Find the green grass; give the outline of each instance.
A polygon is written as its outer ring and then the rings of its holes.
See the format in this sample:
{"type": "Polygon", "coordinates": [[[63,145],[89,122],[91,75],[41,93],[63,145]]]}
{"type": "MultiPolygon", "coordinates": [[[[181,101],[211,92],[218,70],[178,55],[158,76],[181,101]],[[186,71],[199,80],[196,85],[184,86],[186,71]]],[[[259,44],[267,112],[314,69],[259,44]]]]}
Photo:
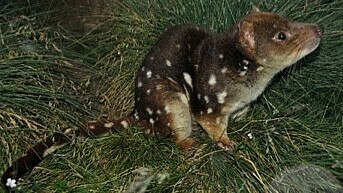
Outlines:
{"type": "Polygon", "coordinates": [[[173,1],[153,0],[148,2],[137,0],[128,0],[121,3],[115,3],[94,17],[106,18],[97,24],[95,29],[82,33],[69,30],[66,26],[56,22],[64,19],[57,5],[65,6],[63,2],[36,3],[32,0],[29,7],[19,3],[8,3],[0,6],[0,152],[3,161],[0,165],[0,174],[15,159],[22,155],[24,151],[45,135],[59,130],[67,125],[78,126],[85,120],[92,118],[96,119],[102,116],[117,117],[130,111],[133,104],[133,77],[145,54],[161,34],[170,26],[185,23],[196,23],[214,31],[222,31],[233,25],[237,20],[249,12],[253,3],[265,11],[272,11],[302,22],[313,22],[324,26],[325,34],[320,48],[290,69],[278,76],[263,95],[254,104],[248,115],[241,120],[230,122],[229,134],[239,143],[238,151],[231,155],[219,149],[211,142],[203,131],[196,132],[195,137],[208,145],[191,155],[184,155],[170,140],[145,135],[136,127],[119,134],[115,133],[94,139],[79,140],[50,156],[20,182],[23,192],[124,192],[140,185],[151,192],[268,192],[273,178],[285,168],[299,164],[314,164],[329,170],[342,184],[343,180],[343,33],[343,2],[338,0],[326,1],[291,1],[218,1],[203,0],[195,1],[177,0],[173,1]],[[248,133],[253,133],[253,139],[248,138],[248,133]]]}

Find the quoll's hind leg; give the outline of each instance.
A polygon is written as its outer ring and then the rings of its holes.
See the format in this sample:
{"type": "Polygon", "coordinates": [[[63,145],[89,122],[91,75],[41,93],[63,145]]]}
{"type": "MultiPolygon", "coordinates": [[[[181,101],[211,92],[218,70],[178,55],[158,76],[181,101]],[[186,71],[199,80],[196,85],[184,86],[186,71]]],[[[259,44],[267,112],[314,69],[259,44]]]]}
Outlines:
{"type": "Polygon", "coordinates": [[[176,143],[178,145],[184,150],[188,150],[192,149],[195,142],[192,138],[190,138],[191,133],[192,129],[192,119],[191,117],[189,104],[186,95],[183,93],[174,93],[167,98],[165,104],[165,110],[167,113],[167,118],[170,122],[170,127],[176,143]]]}
{"type": "Polygon", "coordinates": [[[219,147],[220,147],[227,151],[233,151],[236,147],[236,143],[228,137],[227,132],[227,126],[228,116],[226,115],[201,115],[197,117],[197,119],[198,123],[203,127],[206,132],[207,132],[211,139],[217,142],[219,147]]]}
{"type": "Polygon", "coordinates": [[[179,85],[179,84],[172,80],[159,78],[151,80],[151,82],[143,83],[140,87],[136,88],[136,92],[135,117],[141,122],[145,121],[148,125],[144,126],[145,128],[153,131],[153,133],[157,133],[169,136],[173,136],[176,143],[179,146],[184,150],[192,148],[194,144],[194,140],[190,138],[191,132],[191,123],[192,125],[189,103],[183,89],[179,85]]]}

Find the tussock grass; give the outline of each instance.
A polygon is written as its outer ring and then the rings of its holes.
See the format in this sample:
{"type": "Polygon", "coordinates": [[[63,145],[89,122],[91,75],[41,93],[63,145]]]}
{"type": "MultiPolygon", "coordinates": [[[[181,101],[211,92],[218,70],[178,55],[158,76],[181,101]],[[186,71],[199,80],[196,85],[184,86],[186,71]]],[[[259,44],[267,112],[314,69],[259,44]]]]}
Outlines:
{"type": "Polygon", "coordinates": [[[129,0],[122,2],[114,2],[108,10],[98,14],[100,18],[108,18],[96,24],[94,29],[81,34],[69,30],[62,25],[51,25],[54,21],[64,18],[53,7],[55,0],[49,4],[39,3],[32,3],[30,8],[24,8],[14,2],[0,8],[1,29],[0,34],[0,131],[0,153],[4,161],[0,166],[0,173],[16,158],[38,139],[66,125],[76,125],[91,116],[96,118],[105,115],[115,117],[129,112],[133,102],[133,77],[145,54],[160,35],[170,26],[185,23],[196,23],[214,31],[222,31],[228,28],[251,9],[252,3],[263,10],[275,12],[299,21],[317,23],[324,26],[325,34],[320,48],[300,62],[294,67],[279,75],[253,107],[245,118],[230,122],[229,134],[240,144],[236,153],[229,154],[217,148],[200,129],[194,136],[207,145],[190,155],[184,155],[170,140],[145,135],[136,127],[122,133],[115,133],[95,139],[76,140],[73,144],[59,151],[47,159],[21,182],[24,191],[33,192],[119,192],[144,190],[151,192],[270,192],[270,183],[284,168],[300,164],[312,164],[320,166],[331,172],[342,184],[343,178],[343,72],[342,67],[343,3],[337,0],[329,1],[222,1],[199,0],[194,2],[182,0],[169,1],[155,0],[149,1],[129,0]]]}
{"type": "MultiPolygon", "coordinates": [[[[88,107],[77,97],[84,94],[83,86],[78,79],[77,76],[85,78],[88,68],[81,63],[77,57],[71,55],[66,56],[67,50],[61,50],[59,43],[60,38],[58,33],[53,33],[50,28],[39,25],[37,19],[43,13],[37,13],[37,15],[21,15],[28,11],[13,3],[8,3],[1,7],[0,18],[0,119],[1,142],[0,149],[3,160],[2,164],[3,168],[19,156],[23,154],[23,151],[42,138],[43,134],[48,134],[54,131],[58,131],[61,126],[80,124],[79,115],[87,116],[88,112],[88,107]]],[[[45,12],[45,14],[51,14],[54,12],[45,12]]]]}

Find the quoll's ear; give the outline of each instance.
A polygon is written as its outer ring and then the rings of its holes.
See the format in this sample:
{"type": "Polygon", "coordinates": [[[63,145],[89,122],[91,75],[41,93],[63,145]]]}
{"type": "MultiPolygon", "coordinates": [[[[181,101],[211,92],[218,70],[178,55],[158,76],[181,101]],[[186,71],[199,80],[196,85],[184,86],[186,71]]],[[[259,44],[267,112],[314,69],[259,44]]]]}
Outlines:
{"type": "Polygon", "coordinates": [[[234,34],[235,38],[236,48],[241,52],[252,59],[255,54],[255,36],[253,26],[253,24],[247,21],[242,20],[236,25],[234,34]]]}

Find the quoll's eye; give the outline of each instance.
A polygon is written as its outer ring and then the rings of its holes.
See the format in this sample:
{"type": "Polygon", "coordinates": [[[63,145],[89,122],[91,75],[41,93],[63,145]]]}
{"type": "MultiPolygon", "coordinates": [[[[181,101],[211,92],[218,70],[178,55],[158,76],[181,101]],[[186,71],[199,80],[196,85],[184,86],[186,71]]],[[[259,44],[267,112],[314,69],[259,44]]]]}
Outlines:
{"type": "Polygon", "coordinates": [[[285,33],[283,32],[279,32],[277,35],[277,39],[283,41],[287,39],[287,37],[285,33]]]}

